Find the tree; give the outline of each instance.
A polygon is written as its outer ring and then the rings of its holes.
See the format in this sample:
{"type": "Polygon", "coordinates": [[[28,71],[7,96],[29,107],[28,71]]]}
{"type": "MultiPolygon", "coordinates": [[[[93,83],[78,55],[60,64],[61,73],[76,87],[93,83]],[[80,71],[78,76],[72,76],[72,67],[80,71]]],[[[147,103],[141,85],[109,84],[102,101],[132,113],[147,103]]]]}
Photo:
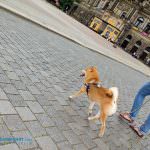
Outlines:
{"type": "Polygon", "coordinates": [[[65,12],[66,12],[70,9],[74,2],[78,2],[79,4],[80,0],[60,0],[60,8],[65,12]]]}

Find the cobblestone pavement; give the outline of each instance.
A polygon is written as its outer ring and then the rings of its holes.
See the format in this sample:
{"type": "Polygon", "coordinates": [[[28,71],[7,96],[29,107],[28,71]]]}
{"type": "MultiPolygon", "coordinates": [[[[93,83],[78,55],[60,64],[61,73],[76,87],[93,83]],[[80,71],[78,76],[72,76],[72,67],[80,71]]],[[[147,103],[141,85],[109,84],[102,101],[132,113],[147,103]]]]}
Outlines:
{"type": "Polygon", "coordinates": [[[7,0],[0,0],[0,7],[4,8],[12,12],[30,20],[33,22],[42,26],[49,30],[59,34],[72,40],[85,47],[104,55],[120,62],[145,74],[150,76],[150,70],[148,66],[147,66],[137,59],[136,59],[120,48],[119,47],[115,48],[114,49],[113,44],[102,37],[98,34],[88,28],[84,25],[80,23],[76,20],[69,16],[52,5],[45,0],[11,0],[13,1],[7,0]]]}
{"type": "MultiPolygon", "coordinates": [[[[0,82],[0,137],[13,137],[32,138],[32,142],[4,142],[0,141],[0,150],[17,150],[21,149],[44,150],[53,150],[57,149],[61,150],[85,150],[89,149],[94,150],[125,150],[129,149],[138,150],[148,150],[150,146],[150,136],[147,136],[140,140],[128,127],[125,123],[119,120],[117,114],[108,118],[106,132],[103,138],[98,138],[98,131],[100,124],[98,121],[94,122],[89,122],[87,119],[87,111],[88,103],[86,95],[71,101],[68,100],[68,96],[71,94],[81,86],[81,80],[79,76],[81,69],[89,65],[96,65],[100,72],[101,79],[105,87],[118,86],[120,90],[119,105],[118,112],[128,110],[131,108],[132,103],[135,93],[142,84],[150,79],[144,75],[126,66],[99,54],[93,52],[47,30],[11,14],[0,9],[0,82]]],[[[150,107],[150,103],[148,101],[147,105],[144,105],[139,115],[139,122],[142,123],[148,114],[148,108],[150,107]]],[[[96,106],[94,112],[96,114],[96,106]]]]}

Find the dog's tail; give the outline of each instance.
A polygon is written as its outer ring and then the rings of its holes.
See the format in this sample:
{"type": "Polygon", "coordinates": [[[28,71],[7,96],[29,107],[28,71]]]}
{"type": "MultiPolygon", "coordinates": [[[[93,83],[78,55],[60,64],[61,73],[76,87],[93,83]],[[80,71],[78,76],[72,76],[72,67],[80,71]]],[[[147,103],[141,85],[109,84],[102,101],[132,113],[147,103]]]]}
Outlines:
{"type": "Polygon", "coordinates": [[[117,87],[111,87],[110,90],[112,91],[113,95],[113,102],[115,102],[116,103],[118,99],[119,93],[119,91],[117,87]]]}

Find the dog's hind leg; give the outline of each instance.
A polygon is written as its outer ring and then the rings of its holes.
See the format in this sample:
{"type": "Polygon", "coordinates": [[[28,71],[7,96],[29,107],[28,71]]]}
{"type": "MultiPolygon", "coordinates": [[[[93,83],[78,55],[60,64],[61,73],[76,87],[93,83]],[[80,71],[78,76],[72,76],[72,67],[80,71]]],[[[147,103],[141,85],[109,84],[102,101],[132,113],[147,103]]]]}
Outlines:
{"type": "Polygon", "coordinates": [[[100,116],[100,120],[102,124],[100,130],[99,137],[102,137],[104,134],[106,127],[106,123],[107,115],[104,113],[103,112],[100,116]]]}
{"type": "Polygon", "coordinates": [[[80,90],[80,91],[77,92],[73,95],[69,96],[69,99],[73,99],[73,98],[77,97],[86,92],[86,90],[84,86],[82,86],[80,90]]]}

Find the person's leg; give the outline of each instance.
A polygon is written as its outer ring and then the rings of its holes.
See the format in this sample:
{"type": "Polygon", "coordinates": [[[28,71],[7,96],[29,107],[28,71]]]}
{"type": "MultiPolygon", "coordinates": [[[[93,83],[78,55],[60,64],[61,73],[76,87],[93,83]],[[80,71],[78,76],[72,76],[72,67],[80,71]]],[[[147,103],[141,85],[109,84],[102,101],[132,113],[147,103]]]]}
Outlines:
{"type": "Polygon", "coordinates": [[[145,97],[149,95],[150,95],[150,82],[147,83],[143,86],[142,87],[138,92],[135,98],[134,103],[130,112],[130,117],[131,119],[135,119],[143,103],[145,97]]]}
{"type": "Polygon", "coordinates": [[[145,135],[146,134],[150,131],[150,114],[149,114],[146,121],[145,121],[143,125],[141,125],[140,129],[141,133],[145,135]]]}
{"type": "Polygon", "coordinates": [[[126,120],[130,123],[134,123],[133,122],[139,111],[143,103],[144,99],[147,95],[150,95],[150,82],[147,83],[143,85],[145,86],[142,86],[142,87],[138,92],[136,96],[131,110],[130,113],[126,112],[122,113],[120,113],[120,117],[125,119],[126,120]]]}

